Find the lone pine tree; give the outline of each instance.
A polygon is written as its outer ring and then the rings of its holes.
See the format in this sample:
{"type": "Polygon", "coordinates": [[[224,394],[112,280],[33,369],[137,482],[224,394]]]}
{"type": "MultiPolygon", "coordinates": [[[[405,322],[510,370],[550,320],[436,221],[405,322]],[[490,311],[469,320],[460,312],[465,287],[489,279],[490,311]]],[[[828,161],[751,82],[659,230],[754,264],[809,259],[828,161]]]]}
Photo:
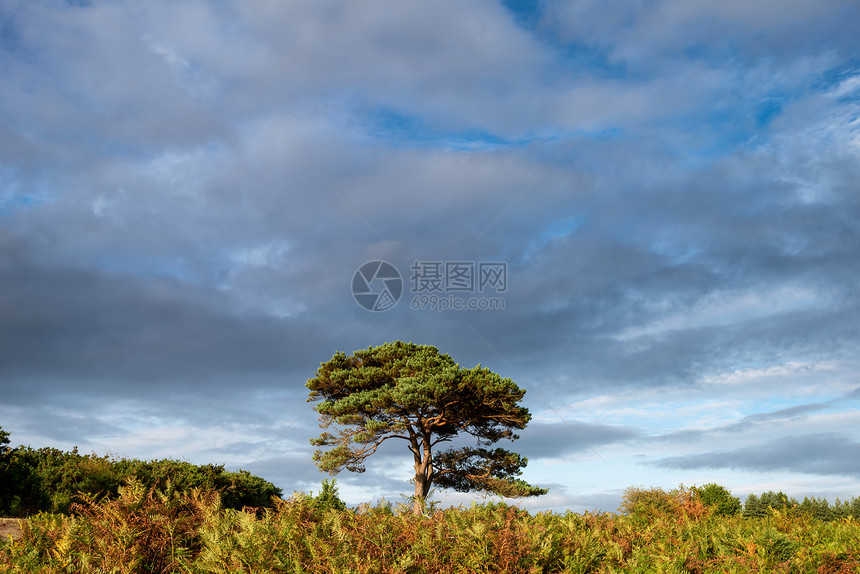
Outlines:
{"type": "Polygon", "coordinates": [[[485,449],[501,439],[517,440],[514,430],[524,429],[530,418],[529,410],[518,405],[526,392],[509,379],[503,378],[480,365],[465,370],[435,347],[398,341],[354,352],[352,356],[339,352],[321,366],[306,385],[310,390],[308,402],[322,401],[315,406],[323,430],[336,426],[334,433],[326,430],[310,444],[331,449],[315,451],[313,458],[319,468],[333,475],[344,469],[354,472],[365,472],[364,462],[385,440],[394,439],[405,440],[414,460],[414,511],[419,514],[432,485],[464,492],[481,491],[509,497],[544,495],[548,490],[532,486],[517,478],[528,459],[502,448],[485,449]],[[462,432],[477,438],[477,446],[436,450],[437,445],[449,442],[462,432]]]}

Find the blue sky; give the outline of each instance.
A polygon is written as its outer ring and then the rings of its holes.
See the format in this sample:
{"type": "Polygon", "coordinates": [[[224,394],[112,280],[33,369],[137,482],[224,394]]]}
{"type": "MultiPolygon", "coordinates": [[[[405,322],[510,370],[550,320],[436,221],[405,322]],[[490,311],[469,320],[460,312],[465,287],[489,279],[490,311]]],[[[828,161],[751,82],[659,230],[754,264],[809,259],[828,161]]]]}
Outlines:
{"type": "MultiPolygon", "coordinates": [[[[465,367],[481,363],[522,385],[534,420],[511,447],[531,459],[523,478],[550,489],[550,495],[521,502],[529,509],[615,509],[625,487],[721,483],[740,496],[777,488],[795,496],[860,496],[859,427],[860,141],[860,6],[851,0],[643,1],[363,3],[329,2],[76,2],[11,0],[0,6],[0,422],[17,444],[46,445],[144,458],[171,457],[248,469],[290,491],[316,489],[324,476],[313,467],[308,439],[319,433],[304,384],[330,356],[397,339],[435,345],[465,367]],[[408,273],[414,261],[506,263],[504,309],[466,311],[413,309],[408,273]],[[387,260],[404,275],[405,292],[394,308],[370,313],[349,292],[356,269],[372,260],[387,260]]],[[[342,493],[351,504],[409,492],[409,454],[392,447],[374,455],[364,475],[338,475],[342,493]]],[[[445,503],[469,502],[470,495],[439,493],[445,503]]]]}

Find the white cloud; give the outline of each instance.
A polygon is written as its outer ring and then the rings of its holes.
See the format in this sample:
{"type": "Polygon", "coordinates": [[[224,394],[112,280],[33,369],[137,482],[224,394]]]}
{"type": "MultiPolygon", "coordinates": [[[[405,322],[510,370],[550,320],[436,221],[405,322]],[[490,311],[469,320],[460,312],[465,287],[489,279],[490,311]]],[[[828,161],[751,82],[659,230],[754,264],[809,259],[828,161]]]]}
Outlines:
{"type": "MultiPolygon", "coordinates": [[[[616,340],[625,341],[657,336],[664,332],[669,331],[752,323],[770,316],[818,308],[827,308],[831,303],[830,299],[818,289],[801,286],[790,285],[779,287],[763,292],[758,288],[732,292],[718,292],[709,294],[688,309],[678,311],[667,309],[665,313],[660,313],[660,318],[652,323],[627,329],[612,338],[616,340]]],[[[650,303],[660,307],[660,302],[650,303]]]]}

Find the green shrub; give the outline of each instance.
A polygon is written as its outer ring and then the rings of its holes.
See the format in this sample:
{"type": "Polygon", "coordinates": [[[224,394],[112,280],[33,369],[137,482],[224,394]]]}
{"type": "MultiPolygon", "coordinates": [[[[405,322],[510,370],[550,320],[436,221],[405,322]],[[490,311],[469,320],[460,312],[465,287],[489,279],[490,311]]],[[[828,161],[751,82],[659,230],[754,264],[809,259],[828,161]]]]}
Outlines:
{"type": "Polygon", "coordinates": [[[653,516],[657,514],[670,514],[674,513],[675,506],[671,494],[658,487],[654,487],[647,489],[631,486],[626,489],[622,497],[622,501],[619,510],[625,514],[634,515],[653,516]]]}
{"type": "Polygon", "coordinates": [[[29,463],[26,452],[22,452],[17,449],[8,449],[0,455],[0,517],[22,517],[51,509],[51,498],[38,471],[29,463]]]}
{"type": "Polygon", "coordinates": [[[30,454],[30,449],[25,447],[11,448],[7,446],[10,442],[10,434],[0,428],[0,517],[22,517],[49,509],[51,503],[49,494],[30,454]]]}
{"type": "Polygon", "coordinates": [[[282,490],[271,483],[260,477],[256,476],[245,470],[240,470],[236,472],[222,472],[216,477],[215,487],[221,494],[222,505],[226,508],[240,510],[246,507],[259,508],[273,508],[273,498],[279,498],[282,494],[282,490]]]}
{"type": "Polygon", "coordinates": [[[338,497],[338,489],[336,485],[336,479],[329,480],[324,479],[321,484],[321,488],[320,492],[317,496],[312,498],[311,506],[318,510],[322,511],[332,509],[340,511],[346,510],[346,504],[338,497]]]}
{"type": "Polygon", "coordinates": [[[714,483],[710,483],[699,487],[695,486],[691,489],[698,500],[700,500],[704,505],[715,509],[715,513],[719,515],[732,516],[738,514],[741,510],[741,503],[739,498],[731,495],[731,492],[724,487],[714,483]]]}
{"type": "Polygon", "coordinates": [[[238,509],[246,507],[273,508],[273,497],[281,497],[281,490],[271,483],[244,470],[226,472],[223,465],[195,465],[188,462],[169,459],[149,461],[121,458],[110,455],[80,454],[76,448],[69,452],[49,447],[34,449],[22,446],[14,449],[7,448],[8,434],[0,429],[0,505],[0,516],[26,516],[43,511],[68,514],[72,506],[83,495],[116,499],[120,488],[127,479],[133,478],[148,488],[165,489],[168,483],[176,491],[183,492],[199,489],[216,490],[221,493],[223,507],[238,509]]]}

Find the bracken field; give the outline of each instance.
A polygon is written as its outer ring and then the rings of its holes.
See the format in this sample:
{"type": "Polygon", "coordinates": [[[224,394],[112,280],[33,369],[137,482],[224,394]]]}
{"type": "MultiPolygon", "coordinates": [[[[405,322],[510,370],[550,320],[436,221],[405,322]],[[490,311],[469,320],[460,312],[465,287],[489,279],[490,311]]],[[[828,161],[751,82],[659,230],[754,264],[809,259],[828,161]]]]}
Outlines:
{"type": "Polygon", "coordinates": [[[860,524],[851,514],[825,521],[796,508],[768,509],[764,516],[722,515],[695,496],[695,488],[671,491],[627,489],[621,513],[532,513],[500,502],[412,514],[409,506],[384,503],[343,510],[329,507],[306,494],[296,493],[288,500],[277,500],[273,509],[224,509],[216,491],[153,489],[132,481],[120,489],[118,498],[98,500],[85,494],[68,515],[42,513],[22,520],[21,538],[0,543],[0,572],[64,573],[118,572],[390,573],[719,572],[853,573],[860,571],[860,524]]]}

